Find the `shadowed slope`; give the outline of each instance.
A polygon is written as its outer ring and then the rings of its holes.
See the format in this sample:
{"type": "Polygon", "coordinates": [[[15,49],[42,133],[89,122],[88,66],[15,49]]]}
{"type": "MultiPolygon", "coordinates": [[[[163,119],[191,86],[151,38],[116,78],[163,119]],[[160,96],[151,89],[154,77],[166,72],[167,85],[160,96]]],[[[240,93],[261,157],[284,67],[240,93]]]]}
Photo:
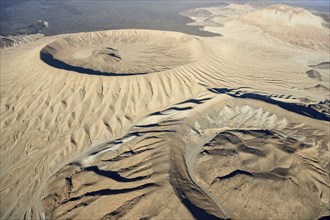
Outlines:
{"type": "MultiPolygon", "coordinates": [[[[328,93],[324,88],[329,88],[327,75],[320,69],[320,82],[305,75],[309,68],[305,57],[313,59],[313,63],[322,63],[323,53],[289,49],[280,42],[271,46],[241,43],[225,37],[211,38],[193,37],[178,33],[142,30],[118,30],[47,37],[23,46],[1,50],[0,98],[1,146],[0,160],[1,164],[0,183],[1,217],[5,219],[43,219],[47,218],[72,219],[144,219],[243,218],[247,216],[254,219],[253,213],[259,213],[267,217],[271,203],[256,212],[257,197],[251,196],[248,190],[238,196],[243,199],[233,204],[227,194],[234,193],[237,188],[230,187],[233,180],[257,188],[254,195],[262,195],[263,190],[269,194],[278,192],[278,177],[292,177],[301,187],[303,194],[290,184],[287,192],[295,198],[303,196],[312,204],[310,209],[311,217],[315,218],[327,215],[328,202],[324,196],[327,192],[329,163],[327,133],[329,122],[311,118],[324,119],[328,93]],[[200,154],[224,158],[239,157],[236,165],[216,167],[219,163],[200,160],[200,154]],[[227,147],[204,148],[217,134],[221,134],[216,141],[227,147]],[[214,187],[219,183],[222,187],[215,192],[210,185],[214,179],[214,187]],[[303,179],[300,175],[301,166],[308,171],[303,179]],[[243,212],[246,204],[251,208],[251,213],[243,212]],[[282,167],[292,160],[293,168],[282,167]],[[289,111],[304,112],[310,118],[289,111]],[[309,111],[312,106],[320,113],[309,111]],[[296,107],[308,106],[307,110],[296,107]],[[59,66],[51,65],[57,62],[61,62],[59,66]],[[200,173],[205,173],[205,181],[200,173]]],[[[288,218],[297,216],[297,210],[287,205],[278,217],[288,218]]],[[[277,197],[276,201],[287,204],[283,197],[277,197]]],[[[304,203],[297,206],[303,209],[308,205],[304,203]]]]}

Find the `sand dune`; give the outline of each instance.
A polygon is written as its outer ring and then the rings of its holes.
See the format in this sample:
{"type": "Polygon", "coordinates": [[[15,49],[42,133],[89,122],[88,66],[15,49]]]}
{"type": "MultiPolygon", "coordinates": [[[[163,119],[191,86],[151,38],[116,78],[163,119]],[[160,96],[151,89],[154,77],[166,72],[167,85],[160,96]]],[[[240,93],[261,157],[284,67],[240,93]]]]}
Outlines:
{"type": "Polygon", "coordinates": [[[279,40],[298,46],[306,48],[319,49],[329,51],[329,30],[322,25],[323,19],[303,9],[284,5],[273,5],[264,9],[258,10],[238,17],[238,21],[260,28],[261,30],[279,40]]]}
{"type": "MultiPolygon", "coordinates": [[[[231,34],[221,37],[205,38],[172,32],[143,30],[122,30],[72,34],[47,37],[22,45],[1,50],[0,98],[1,140],[1,174],[0,178],[1,218],[6,219],[238,219],[316,219],[330,214],[329,197],[329,89],[329,76],[324,65],[314,66],[330,60],[322,48],[315,48],[312,52],[310,45],[300,44],[299,49],[290,47],[283,41],[260,35],[260,42],[248,43],[235,37],[234,30],[232,26],[231,34]]],[[[243,13],[252,13],[252,6],[232,6],[229,11],[239,10],[243,13]]],[[[219,11],[213,8],[198,11],[204,17],[219,11]]]]}
{"type": "Polygon", "coordinates": [[[263,8],[254,8],[249,5],[242,5],[233,4],[223,7],[213,7],[203,9],[213,13],[209,16],[198,17],[190,16],[195,22],[189,25],[194,25],[203,26],[205,30],[216,33],[219,33],[228,37],[243,41],[248,41],[250,44],[254,42],[250,39],[260,38],[258,44],[262,43],[266,43],[270,46],[276,44],[279,40],[282,47],[284,42],[287,46],[302,49],[309,49],[328,53],[329,49],[329,29],[324,26],[325,21],[320,17],[315,15],[304,9],[285,5],[273,5],[263,8]],[[243,37],[241,33],[244,33],[243,37]]]}
{"type": "Polygon", "coordinates": [[[20,45],[33,41],[34,41],[40,38],[45,37],[43,36],[45,35],[37,33],[39,34],[20,35],[12,36],[1,36],[0,34],[0,48],[4,48],[13,46],[20,45]]]}

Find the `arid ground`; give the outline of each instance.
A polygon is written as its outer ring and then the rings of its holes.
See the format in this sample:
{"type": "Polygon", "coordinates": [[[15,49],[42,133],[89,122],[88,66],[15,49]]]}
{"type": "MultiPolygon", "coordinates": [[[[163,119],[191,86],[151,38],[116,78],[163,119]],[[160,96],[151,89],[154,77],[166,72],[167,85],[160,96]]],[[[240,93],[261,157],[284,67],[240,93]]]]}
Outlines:
{"type": "Polygon", "coordinates": [[[190,9],[180,13],[194,21],[189,24],[216,35],[210,38],[178,32],[141,29],[128,29],[85,32],[33,38],[19,45],[1,49],[0,104],[1,137],[0,172],[1,219],[320,219],[330,215],[329,149],[330,145],[330,54],[329,24],[320,17],[302,8],[285,5],[256,6],[247,4],[228,4],[230,5],[190,9]]]}

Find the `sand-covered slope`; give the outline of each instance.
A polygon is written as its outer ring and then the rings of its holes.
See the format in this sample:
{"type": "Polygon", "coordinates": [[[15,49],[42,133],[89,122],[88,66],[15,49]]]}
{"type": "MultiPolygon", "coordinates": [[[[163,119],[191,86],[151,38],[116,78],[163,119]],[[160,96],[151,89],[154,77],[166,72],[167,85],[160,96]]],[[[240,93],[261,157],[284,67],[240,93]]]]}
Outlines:
{"type": "Polygon", "coordinates": [[[297,8],[285,5],[273,5],[260,10],[245,14],[237,18],[237,20],[245,24],[251,25],[260,28],[264,32],[275,38],[287,43],[306,48],[329,50],[329,30],[322,25],[323,19],[301,8],[297,8]]]}
{"type": "Polygon", "coordinates": [[[254,219],[316,219],[329,214],[329,106],[329,68],[323,63],[330,61],[323,51],[310,52],[309,48],[294,50],[278,42],[275,47],[256,43],[246,44],[229,37],[204,38],[173,32],[142,30],[118,30],[45,37],[34,42],[1,50],[0,98],[1,144],[1,171],[0,175],[1,219],[237,219],[241,218],[254,219]],[[279,206],[279,211],[275,213],[271,206],[279,206]]]}
{"type": "Polygon", "coordinates": [[[294,7],[286,5],[272,5],[261,8],[255,8],[249,5],[243,5],[232,4],[222,7],[201,8],[197,10],[205,10],[211,13],[209,16],[198,17],[190,16],[195,22],[189,25],[194,25],[203,26],[205,30],[236,38],[240,40],[245,40],[258,38],[262,42],[273,44],[279,41],[291,47],[302,49],[309,49],[318,51],[322,50],[328,53],[329,49],[329,29],[324,25],[328,21],[324,21],[321,17],[317,16],[302,8],[294,7]]]}
{"type": "Polygon", "coordinates": [[[177,33],[165,32],[161,34],[153,31],[145,32],[131,30],[126,32],[124,35],[122,31],[103,32],[97,33],[87,33],[70,36],[57,40],[44,47],[41,51],[41,59],[51,66],[93,74],[143,74],[165,70],[184,65],[198,60],[200,56],[200,49],[197,40],[187,35],[177,33]]]}

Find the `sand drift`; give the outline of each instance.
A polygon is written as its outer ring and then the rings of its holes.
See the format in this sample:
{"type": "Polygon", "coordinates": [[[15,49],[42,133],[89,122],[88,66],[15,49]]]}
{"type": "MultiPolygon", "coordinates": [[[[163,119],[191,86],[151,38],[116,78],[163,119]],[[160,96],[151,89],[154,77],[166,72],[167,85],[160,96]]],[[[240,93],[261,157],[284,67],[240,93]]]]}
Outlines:
{"type": "MultiPolygon", "coordinates": [[[[326,66],[317,68],[319,63],[328,63],[327,56],[324,52],[282,43],[268,35],[262,38],[268,44],[260,44],[237,40],[235,36],[206,38],[173,32],[142,30],[115,30],[89,33],[82,33],[45,37],[25,45],[3,49],[1,53],[1,152],[0,156],[1,166],[0,186],[1,204],[1,218],[8,219],[228,219],[316,219],[329,215],[329,84],[326,66]],[[318,77],[311,77],[311,69],[317,69],[318,77]]],[[[197,10],[202,16],[212,16],[205,11],[197,10]]]]}

